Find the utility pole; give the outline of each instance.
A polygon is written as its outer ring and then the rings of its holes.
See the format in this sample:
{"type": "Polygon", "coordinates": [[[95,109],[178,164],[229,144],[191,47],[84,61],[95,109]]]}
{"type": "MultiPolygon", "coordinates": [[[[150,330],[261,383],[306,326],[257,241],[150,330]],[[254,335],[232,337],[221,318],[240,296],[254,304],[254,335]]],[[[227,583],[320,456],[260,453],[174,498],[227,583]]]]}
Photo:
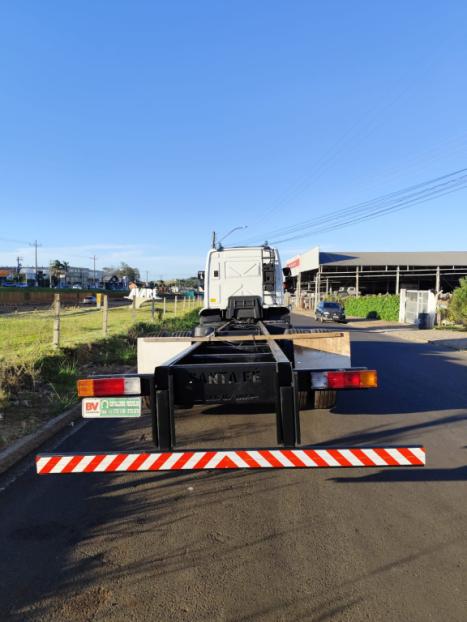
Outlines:
{"type": "Polygon", "coordinates": [[[97,257],[95,255],[89,259],[93,260],[93,287],[96,288],[96,261],[97,257]]]}
{"type": "Polygon", "coordinates": [[[21,267],[21,262],[23,259],[23,257],[17,256],[16,261],[17,259],[17,267],[16,271],[17,275],[17,279],[19,282],[19,278],[21,267]]]}
{"type": "Polygon", "coordinates": [[[40,245],[36,239],[34,242],[29,244],[29,246],[34,247],[35,251],[35,285],[37,288],[38,284],[38,247],[42,247],[41,243],[40,245]]]}
{"type": "Polygon", "coordinates": [[[149,283],[149,277],[148,275],[149,273],[146,269],[146,284],[148,287],[149,283]]]}
{"type": "Polygon", "coordinates": [[[214,230],[212,233],[212,248],[216,248],[216,233],[214,230]]]}

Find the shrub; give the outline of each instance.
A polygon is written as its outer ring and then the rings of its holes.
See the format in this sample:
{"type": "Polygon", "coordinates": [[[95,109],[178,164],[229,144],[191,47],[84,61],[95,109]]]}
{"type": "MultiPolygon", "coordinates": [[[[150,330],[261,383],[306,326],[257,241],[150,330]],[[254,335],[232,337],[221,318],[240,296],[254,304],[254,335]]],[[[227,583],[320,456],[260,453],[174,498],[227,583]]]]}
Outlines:
{"type": "Polygon", "coordinates": [[[357,297],[350,297],[342,300],[347,316],[360,317],[370,319],[381,319],[389,321],[397,321],[399,317],[399,311],[400,299],[399,295],[384,295],[382,296],[372,295],[357,297]]]}
{"type": "Polygon", "coordinates": [[[465,327],[467,327],[467,277],[459,279],[460,286],[454,290],[452,298],[449,307],[449,317],[455,322],[461,324],[465,327]]]}

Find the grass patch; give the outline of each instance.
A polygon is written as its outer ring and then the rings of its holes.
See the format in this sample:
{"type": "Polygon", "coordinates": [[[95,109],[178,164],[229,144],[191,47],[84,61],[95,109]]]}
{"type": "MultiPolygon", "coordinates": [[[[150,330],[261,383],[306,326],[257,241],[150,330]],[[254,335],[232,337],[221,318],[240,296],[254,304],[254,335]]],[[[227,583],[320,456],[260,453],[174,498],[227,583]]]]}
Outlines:
{"type": "MultiPolygon", "coordinates": [[[[53,313],[52,309],[21,312],[5,315],[0,315],[0,364],[17,365],[34,362],[40,357],[54,352],[52,347],[53,325],[53,313]]],[[[61,330],[60,341],[60,346],[66,348],[89,343],[102,339],[103,313],[102,309],[73,307],[61,310],[60,323],[61,330]]],[[[142,309],[133,310],[130,305],[109,308],[108,323],[108,337],[126,333],[133,325],[141,322],[153,325],[150,307],[145,305],[142,309]]],[[[174,302],[166,304],[166,320],[175,319],[174,302]]],[[[177,312],[177,317],[184,312],[183,305],[179,302],[177,312]]],[[[162,309],[159,303],[157,309],[162,309]]]]}
{"type": "MultiPolygon", "coordinates": [[[[138,337],[157,334],[161,331],[178,331],[191,329],[198,321],[198,308],[176,318],[173,314],[173,309],[164,321],[152,322],[149,309],[138,310],[136,322],[132,322],[133,316],[126,308],[111,309],[115,322],[109,323],[110,333],[107,338],[102,338],[102,312],[98,312],[101,319],[96,323],[96,312],[90,312],[86,320],[90,324],[83,324],[83,318],[80,311],[78,323],[77,314],[69,313],[70,325],[66,343],[70,343],[53,352],[48,340],[41,342],[41,335],[25,333],[11,334],[4,330],[5,341],[2,345],[2,359],[0,363],[0,447],[33,430],[39,425],[77,402],[76,381],[78,377],[92,373],[123,372],[133,370],[136,364],[136,341],[138,337]]],[[[42,319],[32,318],[26,324],[32,331],[43,330],[42,319]]]]}

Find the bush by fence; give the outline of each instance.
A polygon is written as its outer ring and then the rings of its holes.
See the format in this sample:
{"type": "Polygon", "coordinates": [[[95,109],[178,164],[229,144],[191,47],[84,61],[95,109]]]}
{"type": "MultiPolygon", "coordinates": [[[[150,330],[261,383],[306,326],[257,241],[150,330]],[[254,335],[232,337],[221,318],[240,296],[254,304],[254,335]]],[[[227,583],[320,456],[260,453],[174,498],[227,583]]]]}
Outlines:
{"type": "Polygon", "coordinates": [[[467,327],[467,278],[462,278],[460,281],[460,286],[454,290],[451,302],[449,308],[449,317],[455,322],[461,324],[465,327],[467,327]]]}
{"type": "Polygon", "coordinates": [[[372,319],[381,319],[391,321],[397,321],[399,317],[399,309],[400,299],[399,295],[386,295],[382,296],[372,295],[357,297],[350,297],[343,300],[347,317],[356,317],[372,319]]]}

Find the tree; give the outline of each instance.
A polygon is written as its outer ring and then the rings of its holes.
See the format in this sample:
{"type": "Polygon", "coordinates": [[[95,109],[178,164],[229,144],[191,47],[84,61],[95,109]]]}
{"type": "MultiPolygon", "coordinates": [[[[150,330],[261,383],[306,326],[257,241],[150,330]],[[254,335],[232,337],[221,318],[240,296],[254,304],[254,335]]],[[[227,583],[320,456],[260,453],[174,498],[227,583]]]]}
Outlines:
{"type": "Polygon", "coordinates": [[[135,281],[135,282],[140,280],[140,273],[138,268],[131,267],[126,262],[121,262],[120,267],[114,272],[119,278],[126,277],[131,281],[135,281]]]}
{"type": "Polygon", "coordinates": [[[57,259],[50,263],[50,282],[51,286],[55,286],[58,285],[60,274],[62,273],[63,269],[63,265],[61,261],[57,259]]]}
{"type": "Polygon", "coordinates": [[[50,263],[50,267],[51,285],[55,286],[59,285],[60,277],[64,275],[66,276],[68,272],[69,268],[69,263],[65,261],[65,263],[57,259],[50,263]]]}
{"type": "Polygon", "coordinates": [[[449,307],[449,315],[454,322],[461,324],[465,327],[467,327],[467,277],[459,279],[460,286],[454,290],[449,307]]]}

